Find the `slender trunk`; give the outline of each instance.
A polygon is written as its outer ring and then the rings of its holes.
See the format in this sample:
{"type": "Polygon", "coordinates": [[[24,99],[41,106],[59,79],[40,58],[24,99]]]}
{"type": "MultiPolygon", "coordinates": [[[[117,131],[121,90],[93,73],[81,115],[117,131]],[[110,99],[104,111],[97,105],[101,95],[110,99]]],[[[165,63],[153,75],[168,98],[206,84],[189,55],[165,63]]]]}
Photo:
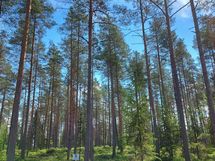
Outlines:
{"type": "Polygon", "coordinates": [[[52,122],[53,118],[53,110],[54,106],[53,108],[54,104],[54,92],[55,86],[54,88],[55,84],[55,78],[53,74],[52,81],[52,85],[51,94],[52,92],[51,96],[51,100],[50,113],[49,126],[48,141],[48,145],[47,145],[49,149],[51,145],[50,146],[52,137],[52,130],[53,132],[52,127],[53,120],[52,122]]]}
{"type": "Polygon", "coordinates": [[[98,98],[95,98],[95,101],[96,101],[95,104],[95,146],[98,146],[99,144],[99,134],[98,123],[99,125],[98,120],[98,106],[97,101],[99,100],[96,100],[98,98]]]}
{"type": "Polygon", "coordinates": [[[67,159],[69,160],[70,155],[73,142],[74,144],[75,142],[75,116],[76,112],[75,91],[75,87],[74,89],[75,83],[72,81],[74,81],[76,76],[75,75],[75,71],[73,63],[75,63],[75,59],[73,60],[74,55],[73,54],[73,24],[71,24],[71,33],[70,52],[70,70],[70,106],[69,123],[69,131],[68,144],[67,159]]]}
{"type": "Polygon", "coordinates": [[[112,63],[110,63],[110,73],[111,89],[111,106],[112,122],[112,136],[113,134],[112,141],[112,146],[113,148],[112,153],[112,157],[113,159],[116,155],[116,151],[117,139],[116,120],[115,108],[114,95],[114,87],[113,68],[112,63]]]}
{"type": "Polygon", "coordinates": [[[211,123],[211,130],[212,142],[215,146],[215,140],[214,142],[215,136],[215,113],[214,104],[211,87],[210,82],[208,77],[208,73],[205,60],[205,57],[202,45],[201,39],[201,35],[198,22],[195,6],[194,1],[192,0],[190,0],[190,4],[192,13],[195,30],[197,43],[199,53],[200,57],[200,61],[201,63],[203,76],[206,89],[207,102],[208,104],[209,115],[211,123]]]}
{"type": "Polygon", "coordinates": [[[111,113],[110,98],[110,76],[109,67],[107,64],[108,74],[108,85],[107,86],[108,90],[107,88],[108,92],[108,99],[107,97],[108,101],[107,99],[108,103],[108,119],[109,127],[108,125],[109,135],[108,139],[109,137],[108,143],[110,147],[111,145],[112,136],[111,133],[111,113]]]}
{"type": "Polygon", "coordinates": [[[158,134],[157,123],[155,108],[154,103],[154,99],[152,86],[151,81],[150,64],[150,59],[148,55],[147,42],[147,40],[145,32],[145,20],[143,11],[142,0],[140,0],[140,8],[141,16],[142,30],[144,46],[144,50],[146,63],[147,79],[148,88],[148,92],[149,98],[150,108],[152,112],[153,123],[153,127],[154,135],[156,139],[155,146],[156,144],[156,153],[158,154],[160,153],[159,150],[158,134]]]}
{"type": "Polygon", "coordinates": [[[49,114],[48,116],[50,103],[51,88],[52,84],[51,86],[51,81],[50,79],[48,93],[47,98],[47,102],[45,107],[46,107],[45,113],[45,117],[44,120],[45,118],[44,123],[44,130],[42,131],[46,131],[46,148],[48,148],[49,144],[48,146],[49,142],[49,114]]]}
{"type": "MultiPolygon", "coordinates": [[[[34,78],[33,97],[32,102],[31,115],[31,116],[29,128],[28,135],[28,142],[29,140],[28,147],[30,148],[32,147],[33,135],[33,130],[32,132],[33,126],[32,128],[33,124],[34,110],[35,106],[34,108],[35,99],[36,89],[37,77],[38,59],[38,55],[37,57],[35,69],[34,78]]],[[[34,24],[33,37],[34,37],[35,37],[36,21],[35,17],[34,20],[34,24]]],[[[33,39],[32,43],[34,43],[34,39],[36,38],[33,38],[33,39]]],[[[33,50],[32,52],[34,52],[33,50]]],[[[33,48],[33,45],[32,46],[33,48]]]]}
{"type": "Polygon", "coordinates": [[[94,146],[92,145],[93,135],[93,124],[92,119],[93,119],[92,94],[92,40],[93,22],[93,0],[89,0],[89,24],[88,43],[88,71],[87,94],[87,121],[85,143],[85,161],[92,161],[94,160],[93,153],[93,149],[90,147],[94,146]]]}
{"type": "MultiPolygon", "coordinates": [[[[38,141],[40,140],[37,138],[37,130],[36,129],[33,136],[34,142],[33,142],[33,147],[35,149],[38,146],[38,141]],[[38,140],[38,141],[37,141],[38,140]]],[[[38,114],[39,112],[38,112],[39,110],[37,109],[35,110],[35,115],[34,115],[34,124],[35,124],[35,129],[37,128],[38,125],[38,119],[39,117],[38,117],[39,114],[38,114]]]]}
{"type": "MultiPolygon", "coordinates": [[[[203,119],[204,121],[203,113],[202,115],[202,110],[200,108],[200,103],[198,97],[196,83],[194,80],[193,86],[194,90],[193,88],[194,91],[195,103],[197,110],[197,112],[199,120],[201,133],[204,133],[205,125],[203,119]]],[[[194,77],[193,75],[192,77],[194,77]]]]}
{"type": "Polygon", "coordinates": [[[0,16],[1,16],[3,9],[3,0],[0,0],[0,16]]]}
{"type": "Polygon", "coordinates": [[[123,128],[122,113],[122,104],[121,95],[120,86],[119,77],[119,73],[118,64],[116,67],[116,82],[117,94],[118,110],[119,125],[118,130],[119,128],[119,141],[120,139],[119,148],[122,153],[123,151],[123,145],[122,140],[123,142],[122,138],[123,134],[123,128]]]}
{"type": "Polygon", "coordinates": [[[165,92],[164,82],[162,69],[162,65],[160,53],[160,47],[159,49],[158,38],[156,34],[155,38],[156,36],[156,47],[158,59],[159,76],[160,81],[159,81],[161,85],[161,98],[164,106],[166,107],[167,105],[166,97],[165,92]]]}
{"type": "Polygon", "coordinates": [[[76,154],[77,149],[77,145],[78,131],[79,133],[78,128],[78,105],[79,89],[78,91],[79,87],[79,65],[80,55],[79,57],[80,53],[80,21],[78,24],[78,30],[77,28],[78,32],[77,30],[78,34],[77,32],[78,40],[77,39],[78,43],[77,56],[76,73],[76,102],[75,100],[76,104],[75,117],[75,130],[74,145],[74,154],[76,154]]]}
{"type": "Polygon", "coordinates": [[[31,115],[29,129],[28,133],[28,137],[29,143],[28,142],[29,148],[30,149],[32,148],[33,138],[33,127],[35,108],[35,100],[36,90],[37,74],[38,68],[37,70],[38,66],[38,58],[37,60],[35,69],[34,80],[33,93],[32,106],[31,115]]]}
{"type": "Polygon", "coordinates": [[[12,112],[11,123],[9,135],[7,151],[7,161],[14,161],[15,157],[15,150],[17,133],[19,112],[19,108],[21,95],[22,87],[22,83],[24,72],[23,74],[24,65],[28,43],[28,39],[30,20],[31,4],[32,0],[27,0],[26,6],[26,10],[25,25],[23,35],[21,48],[21,52],[19,64],[18,71],[16,86],[15,94],[12,112]]]}
{"type": "Polygon", "coordinates": [[[174,93],[178,115],[180,127],[180,133],[183,144],[182,148],[183,150],[183,154],[186,161],[191,161],[189,149],[188,139],[185,122],[184,117],[184,113],[182,103],[181,95],[179,86],[179,82],[178,77],[176,65],[174,52],[172,36],[170,24],[170,18],[168,8],[167,0],[164,0],[165,10],[165,15],[167,28],[168,40],[169,49],[171,65],[172,75],[174,89],[174,93]]]}
{"type": "MultiPolygon", "coordinates": [[[[158,42],[158,36],[157,34],[155,35],[156,41],[156,46],[158,62],[159,74],[159,82],[160,90],[161,104],[163,108],[164,109],[162,109],[164,113],[166,113],[170,110],[168,110],[166,96],[164,82],[164,78],[162,68],[162,62],[160,52],[160,48],[158,42]]],[[[171,116],[167,116],[167,117],[162,114],[164,125],[165,126],[164,128],[166,136],[169,138],[168,141],[167,150],[169,154],[168,160],[173,160],[173,150],[172,146],[168,146],[170,145],[173,145],[171,136],[171,131],[169,123],[170,121],[168,120],[172,118],[168,118],[171,116]]]]}
{"type": "Polygon", "coordinates": [[[59,143],[59,138],[58,140],[59,136],[59,127],[60,113],[60,108],[59,110],[60,104],[60,99],[59,98],[55,101],[57,101],[55,104],[55,108],[56,106],[55,111],[54,124],[54,128],[53,139],[54,137],[53,143],[55,148],[58,147],[59,143]]]}
{"type": "Polygon", "coordinates": [[[182,101],[182,105],[184,108],[184,113],[186,120],[185,119],[186,123],[188,132],[190,128],[190,122],[188,114],[188,110],[187,103],[186,99],[185,94],[184,86],[182,82],[182,76],[180,75],[182,75],[180,70],[178,67],[178,72],[179,84],[181,95],[182,101]]]}
{"type": "Polygon", "coordinates": [[[103,121],[103,140],[102,138],[103,142],[103,146],[104,146],[108,143],[106,143],[106,133],[107,129],[106,122],[106,105],[104,102],[104,106],[102,107],[104,107],[103,112],[102,123],[103,121]]]}
{"type": "Polygon", "coordinates": [[[6,94],[6,89],[4,89],[3,96],[1,109],[0,114],[0,128],[2,123],[3,118],[3,114],[5,102],[6,94]]]}
{"type": "Polygon", "coordinates": [[[27,142],[26,143],[27,139],[28,124],[29,114],[30,106],[31,96],[31,92],[32,76],[33,68],[34,54],[34,50],[35,34],[35,23],[34,21],[33,32],[32,40],[31,53],[30,66],[30,70],[28,84],[28,92],[27,105],[26,109],[25,124],[23,137],[23,141],[21,149],[21,158],[25,159],[25,154],[27,142]]]}
{"type": "MultiPolygon", "coordinates": [[[[37,147],[41,148],[42,146],[43,148],[43,142],[44,144],[43,140],[42,142],[40,141],[44,139],[45,135],[43,134],[41,138],[39,137],[41,136],[37,135],[38,128],[41,128],[39,125],[40,125],[39,123],[40,119],[38,119],[40,113],[39,113],[41,109],[41,103],[40,99],[41,101],[42,92],[41,88],[43,88],[42,85],[41,81],[40,80],[39,87],[38,91],[39,95],[37,99],[38,99],[37,107],[38,107],[35,111],[33,119],[35,120],[33,120],[34,122],[34,128],[32,128],[32,135],[33,145],[33,149],[35,149],[37,147]]],[[[44,132],[43,129],[44,129],[43,126],[45,126],[46,125],[42,125],[42,128],[41,131],[44,132]]]]}
{"type": "Polygon", "coordinates": [[[24,129],[25,119],[26,107],[27,93],[27,88],[25,88],[24,101],[23,105],[22,118],[21,131],[21,136],[20,137],[21,139],[19,147],[21,150],[21,146],[23,145],[21,145],[23,137],[24,129]]]}
{"type": "Polygon", "coordinates": [[[67,83],[67,93],[66,91],[67,95],[67,102],[65,112],[64,118],[65,117],[64,129],[63,144],[65,146],[67,146],[68,136],[68,128],[69,130],[68,126],[69,122],[68,124],[69,120],[69,116],[68,116],[70,104],[69,102],[70,98],[69,100],[70,97],[69,90],[70,92],[69,83],[67,83]]]}

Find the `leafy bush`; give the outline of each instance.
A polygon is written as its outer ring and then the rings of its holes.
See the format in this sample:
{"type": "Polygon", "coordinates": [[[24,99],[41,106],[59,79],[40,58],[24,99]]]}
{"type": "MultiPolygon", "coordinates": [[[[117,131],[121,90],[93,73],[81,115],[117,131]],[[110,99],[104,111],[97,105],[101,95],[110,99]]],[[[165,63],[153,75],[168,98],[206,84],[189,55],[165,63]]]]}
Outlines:
{"type": "Polygon", "coordinates": [[[4,124],[3,123],[0,127],[0,151],[4,150],[5,148],[5,147],[7,140],[7,126],[4,124]]]}

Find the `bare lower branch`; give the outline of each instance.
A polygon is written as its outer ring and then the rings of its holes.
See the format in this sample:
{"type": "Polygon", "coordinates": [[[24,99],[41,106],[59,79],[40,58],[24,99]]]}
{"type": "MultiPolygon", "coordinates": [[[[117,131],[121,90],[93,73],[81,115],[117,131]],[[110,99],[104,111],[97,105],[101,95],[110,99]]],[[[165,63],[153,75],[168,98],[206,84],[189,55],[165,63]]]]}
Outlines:
{"type": "Polygon", "coordinates": [[[181,10],[190,4],[190,2],[187,2],[184,6],[180,7],[177,11],[173,13],[170,17],[171,18],[181,10]]]}
{"type": "Polygon", "coordinates": [[[166,17],[166,14],[164,10],[155,2],[152,0],[149,1],[154,4],[159,10],[160,8],[160,10],[166,17]]]}
{"type": "Polygon", "coordinates": [[[169,4],[168,7],[169,7],[174,4],[177,0],[175,0],[169,4]]]}

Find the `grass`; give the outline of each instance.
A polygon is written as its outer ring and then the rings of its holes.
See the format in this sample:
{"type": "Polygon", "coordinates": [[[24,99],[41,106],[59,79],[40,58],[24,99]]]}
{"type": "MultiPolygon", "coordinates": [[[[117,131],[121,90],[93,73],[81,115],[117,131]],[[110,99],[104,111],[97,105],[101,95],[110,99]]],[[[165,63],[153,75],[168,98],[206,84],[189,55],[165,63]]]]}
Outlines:
{"type": "MultiPolygon", "coordinates": [[[[16,150],[16,161],[63,161],[67,161],[67,149],[65,148],[52,148],[50,149],[43,149],[31,151],[28,154],[28,155],[25,160],[20,159],[20,150],[16,150]]],[[[126,146],[122,155],[118,150],[116,156],[113,160],[112,157],[112,148],[108,146],[101,146],[99,147],[95,147],[94,150],[94,160],[97,161],[138,161],[138,159],[133,159],[135,156],[135,152],[134,148],[130,146],[126,146]]],[[[196,155],[193,153],[191,153],[192,158],[192,161],[214,161],[215,159],[215,148],[211,147],[204,147],[200,148],[199,146],[199,150],[201,151],[201,159],[198,159],[196,155]]],[[[181,148],[177,148],[175,152],[173,161],[184,161],[183,156],[181,150],[181,148]]],[[[77,153],[79,153],[81,157],[80,161],[84,161],[83,155],[84,157],[84,148],[82,147],[77,149],[77,153]]],[[[0,161],[6,161],[6,151],[4,150],[5,151],[0,151],[0,161]]],[[[191,152],[194,151],[192,149],[191,147],[191,152]]]]}
{"type": "MultiPolygon", "coordinates": [[[[28,154],[28,155],[25,160],[20,159],[19,155],[21,151],[17,151],[16,154],[16,161],[67,161],[67,149],[65,148],[53,148],[48,150],[46,149],[31,151],[28,154]]],[[[122,155],[118,152],[116,157],[113,160],[111,155],[112,153],[112,148],[108,146],[104,146],[106,147],[95,147],[94,150],[95,161],[132,161],[132,156],[134,156],[134,151],[132,151],[132,149],[128,147],[126,147],[125,151],[122,155]]],[[[0,152],[0,161],[6,161],[5,151],[1,151],[3,152],[0,152]]],[[[82,148],[78,148],[77,152],[80,154],[81,154],[81,161],[83,161],[84,160],[83,155],[84,149],[82,148]]]]}

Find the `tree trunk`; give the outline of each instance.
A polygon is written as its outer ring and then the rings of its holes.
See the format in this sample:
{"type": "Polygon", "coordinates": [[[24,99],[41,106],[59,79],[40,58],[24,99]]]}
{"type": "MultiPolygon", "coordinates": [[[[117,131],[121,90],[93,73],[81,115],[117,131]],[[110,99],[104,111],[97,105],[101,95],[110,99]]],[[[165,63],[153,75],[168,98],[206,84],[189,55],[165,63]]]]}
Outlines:
{"type": "Polygon", "coordinates": [[[32,148],[33,138],[33,127],[35,108],[35,101],[36,89],[37,77],[38,65],[38,61],[39,61],[37,57],[36,67],[35,68],[34,81],[33,94],[32,105],[31,116],[29,128],[28,135],[28,142],[29,140],[28,146],[30,150],[32,148]]]}
{"type": "Polygon", "coordinates": [[[23,137],[22,142],[23,140],[21,148],[21,158],[23,159],[25,158],[25,154],[27,142],[26,143],[27,139],[27,133],[28,127],[29,111],[30,107],[31,93],[32,76],[33,68],[34,54],[34,50],[35,34],[35,23],[34,21],[33,32],[32,40],[31,53],[30,66],[30,70],[28,84],[28,92],[27,105],[26,109],[25,124],[23,137]]]}
{"type": "Polygon", "coordinates": [[[52,85],[51,89],[52,87],[51,91],[52,95],[51,93],[51,100],[50,113],[49,126],[48,141],[48,145],[47,143],[48,149],[51,147],[50,143],[51,145],[52,133],[53,131],[52,126],[53,120],[52,122],[53,118],[53,114],[54,110],[53,112],[54,104],[54,92],[55,86],[54,88],[55,84],[55,78],[53,74],[52,80],[52,84],[51,87],[52,85]]]}
{"type": "Polygon", "coordinates": [[[0,114],[0,128],[2,123],[3,118],[3,114],[5,102],[6,94],[6,89],[4,89],[3,96],[1,109],[0,114]]]}
{"type": "Polygon", "coordinates": [[[70,71],[70,104],[69,121],[69,131],[68,140],[69,138],[68,143],[68,148],[67,146],[68,150],[67,158],[69,161],[70,154],[71,152],[72,142],[74,142],[74,138],[75,134],[74,136],[75,128],[75,102],[74,98],[75,100],[75,92],[73,80],[74,74],[73,63],[72,56],[73,58],[72,51],[72,42],[71,45],[71,54],[70,71]]]}
{"type": "Polygon", "coordinates": [[[77,142],[79,129],[78,128],[78,105],[79,101],[78,103],[79,93],[79,72],[80,56],[80,21],[78,24],[77,34],[78,38],[77,42],[78,41],[77,57],[76,72],[76,99],[75,104],[76,102],[75,118],[75,130],[74,145],[74,154],[76,154],[77,148],[77,142]]]}
{"type": "Polygon", "coordinates": [[[25,92],[24,97],[24,101],[23,106],[22,117],[21,132],[20,138],[21,138],[19,147],[21,150],[21,145],[23,137],[24,129],[25,119],[26,107],[27,93],[27,88],[23,89],[25,90],[24,94],[25,92]]]}
{"type": "Polygon", "coordinates": [[[67,95],[67,102],[65,112],[64,118],[65,118],[64,128],[63,143],[64,146],[67,146],[68,138],[68,133],[69,127],[68,129],[69,121],[69,115],[68,117],[70,104],[69,101],[70,95],[69,91],[70,91],[69,83],[67,83],[67,93],[66,91],[67,95]]]}
{"type": "Polygon", "coordinates": [[[51,86],[51,81],[50,79],[49,86],[47,97],[47,102],[45,108],[46,106],[45,112],[44,129],[43,131],[46,131],[46,141],[45,139],[46,144],[46,148],[50,147],[49,146],[49,114],[48,116],[50,103],[51,88],[52,84],[51,86]]]}
{"type": "Polygon", "coordinates": [[[3,9],[3,0],[0,0],[0,16],[1,16],[3,9]]]}
{"type": "Polygon", "coordinates": [[[107,88],[108,92],[107,90],[108,94],[108,99],[107,97],[108,101],[108,124],[109,122],[108,129],[109,136],[108,139],[109,137],[108,142],[109,146],[111,146],[112,135],[111,134],[111,113],[110,98],[110,74],[109,65],[107,65],[108,72],[107,70],[108,76],[108,82],[107,86],[108,90],[107,88]]]}
{"type": "Polygon", "coordinates": [[[179,82],[178,77],[176,65],[174,53],[173,43],[171,30],[170,23],[170,18],[168,9],[169,9],[167,2],[167,0],[164,0],[165,14],[167,30],[168,37],[168,41],[170,57],[172,74],[173,83],[174,89],[174,93],[178,115],[180,127],[180,133],[183,144],[182,148],[183,150],[183,154],[186,161],[191,161],[189,149],[188,139],[184,117],[184,113],[182,103],[181,95],[179,86],[179,82]]]}
{"type": "Polygon", "coordinates": [[[113,68],[112,63],[110,63],[110,73],[111,89],[111,106],[112,122],[112,146],[113,150],[112,151],[112,157],[113,159],[116,155],[116,151],[117,139],[117,135],[116,118],[115,109],[114,94],[114,87],[113,68]]]}
{"type": "Polygon", "coordinates": [[[88,25],[89,29],[88,38],[88,70],[87,95],[87,121],[85,143],[85,161],[92,161],[94,160],[93,153],[93,149],[91,148],[93,143],[93,124],[92,119],[93,119],[92,94],[92,40],[93,22],[93,0],[89,0],[89,20],[88,25]]]}
{"type": "MultiPolygon", "coordinates": [[[[167,97],[165,92],[164,79],[162,68],[162,62],[160,53],[160,49],[158,41],[158,37],[157,33],[155,34],[156,44],[157,56],[159,76],[160,96],[161,101],[161,105],[163,108],[163,112],[166,113],[169,111],[167,103],[167,97]]],[[[167,138],[169,138],[168,141],[168,145],[173,145],[171,136],[171,131],[169,123],[170,122],[169,119],[171,119],[169,115],[168,117],[162,115],[165,128],[164,127],[165,133],[167,138]]],[[[167,146],[167,150],[169,154],[168,160],[173,160],[173,150],[172,146],[167,146]]]]}
{"type": "Polygon", "coordinates": [[[118,110],[119,125],[118,130],[119,128],[119,138],[120,142],[119,144],[119,148],[122,154],[123,150],[123,145],[122,141],[123,142],[122,138],[123,134],[123,126],[122,111],[122,104],[120,87],[119,76],[119,72],[118,65],[117,63],[116,70],[116,82],[117,94],[118,110]]]}
{"type": "Polygon", "coordinates": [[[152,86],[151,81],[150,64],[150,59],[148,55],[147,42],[147,40],[145,32],[145,20],[142,5],[142,0],[140,0],[140,8],[141,18],[142,30],[144,46],[144,50],[146,63],[147,81],[148,87],[148,92],[149,98],[150,108],[152,112],[153,123],[153,127],[154,135],[156,139],[155,146],[156,144],[156,152],[157,154],[161,153],[159,151],[158,133],[157,124],[156,114],[154,104],[154,99],[152,86]]]}
{"type": "Polygon", "coordinates": [[[59,136],[59,128],[60,114],[60,108],[59,110],[60,105],[60,101],[59,97],[56,101],[55,106],[55,111],[54,124],[54,128],[53,139],[54,137],[53,142],[53,144],[55,148],[58,147],[59,143],[59,138],[58,140],[59,136]]]}
{"type": "Polygon", "coordinates": [[[12,112],[11,123],[9,136],[8,140],[7,155],[7,161],[14,161],[15,157],[15,151],[17,132],[18,120],[20,100],[21,96],[22,88],[22,83],[24,72],[23,74],[24,65],[28,43],[28,39],[29,29],[30,20],[31,4],[32,0],[27,0],[26,9],[25,26],[22,40],[21,51],[17,78],[15,94],[12,112]]]}
{"type": "Polygon", "coordinates": [[[195,7],[194,2],[193,0],[190,0],[190,4],[192,13],[195,30],[197,43],[199,53],[200,57],[200,61],[201,63],[203,76],[206,89],[206,93],[208,106],[210,121],[211,121],[211,125],[212,131],[211,129],[212,142],[215,146],[215,140],[214,142],[215,136],[215,115],[214,104],[213,99],[212,92],[209,79],[208,76],[207,68],[206,66],[205,57],[202,45],[201,39],[201,35],[198,22],[196,11],[195,7]]]}

